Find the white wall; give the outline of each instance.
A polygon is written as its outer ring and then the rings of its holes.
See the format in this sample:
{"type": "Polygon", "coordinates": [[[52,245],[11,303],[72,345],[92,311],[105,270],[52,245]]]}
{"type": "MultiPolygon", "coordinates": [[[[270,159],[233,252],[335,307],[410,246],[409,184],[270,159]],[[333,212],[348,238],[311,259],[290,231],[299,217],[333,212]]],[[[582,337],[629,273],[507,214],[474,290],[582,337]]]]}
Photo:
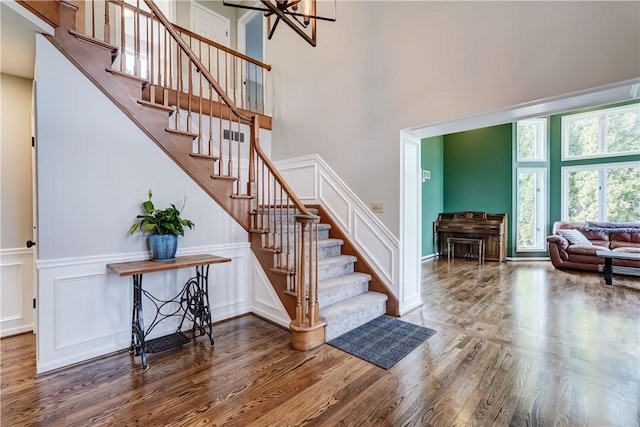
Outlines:
{"type": "Polygon", "coordinates": [[[397,237],[400,229],[399,209],[400,162],[399,131],[404,128],[458,118],[621,81],[640,76],[640,4],[636,2],[470,2],[338,1],[337,23],[318,23],[318,47],[312,48],[288,28],[281,26],[267,45],[266,62],[275,66],[270,73],[274,111],[273,156],[277,160],[318,153],[358,196],[364,203],[385,202],[385,212],[378,217],[397,237]]]}
{"type": "MultiPolygon", "coordinates": [[[[39,303],[37,371],[42,372],[129,347],[130,338],[131,277],[122,278],[107,270],[108,263],[144,258],[148,256],[145,239],[142,235],[129,236],[128,229],[137,214],[149,188],[153,188],[155,204],[162,207],[170,203],[181,204],[185,195],[188,201],[183,215],[195,222],[197,228],[179,239],[179,254],[212,253],[233,258],[231,263],[211,266],[210,296],[213,320],[217,321],[252,311],[253,293],[264,296],[261,313],[277,318],[285,310],[273,300],[262,282],[255,291],[251,283],[256,274],[246,232],[234,221],[109,100],[43,37],[38,36],[36,53],[37,99],[38,214],[39,219],[38,299],[39,303]]],[[[143,286],[157,296],[171,298],[193,271],[181,270],[177,272],[145,274],[143,286]]],[[[160,327],[158,334],[171,330],[160,327]]],[[[148,303],[144,312],[150,313],[148,303]]]]}

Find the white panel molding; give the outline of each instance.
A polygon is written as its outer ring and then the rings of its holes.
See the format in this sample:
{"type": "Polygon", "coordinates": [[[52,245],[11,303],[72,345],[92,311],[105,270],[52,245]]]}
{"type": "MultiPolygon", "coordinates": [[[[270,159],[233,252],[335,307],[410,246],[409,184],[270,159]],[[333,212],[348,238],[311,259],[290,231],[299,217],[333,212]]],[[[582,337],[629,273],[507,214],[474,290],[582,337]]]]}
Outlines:
{"type": "Polygon", "coordinates": [[[336,187],[326,175],[321,172],[318,175],[318,191],[322,204],[335,213],[335,217],[342,226],[343,230],[349,233],[353,233],[353,224],[351,221],[353,209],[349,200],[337,191],[336,187]]]}
{"type": "Polygon", "coordinates": [[[399,271],[398,267],[400,244],[398,240],[343,181],[339,177],[318,154],[277,161],[275,165],[296,192],[298,188],[298,182],[313,183],[315,199],[305,199],[305,202],[323,205],[334,221],[342,226],[345,233],[395,296],[399,297],[402,284],[399,278],[399,271]],[[380,256],[381,247],[390,252],[389,256],[380,256]],[[297,171],[294,181],[291,171],[297,171]],[[306,175],[302,177],[300,171],[305,171],[306,175]],[[359,224],[356,233],[355,221],[359,224]]]}
{"type": "Polygon", "coordinates": [[[0,333],[2,337],[28,332],[34,330],[32,304],[31,300],[33,293],[33,259],[34,253],[33,249],[21,248],[0,249],[0,284],[1,288],[0,333]]]}
{"type": "Polygon", "coordinates": [[[22,290],[24,262],[16,262],[14,263],[4,263],[0,264],[0,269],[2,280],[0,284],[2,287],[2,310],[0,313],[0,322],[20,319],[23,315],[23,303],[22,290]]]}
{"type": "MultiPolygon", "coordinates": [[[[100,256],[94,256],[67,258],[61,259],[40,260],[36,261],[36,266],[38,270],[99,263],[105,264],[119,262],[135,261],[149,259],[150,254],[149,251],[140,251],[121,254],[108,254],[100,256]]],[[[181,248],[179,247],[176,256],[183,256],[207,253],[211,253],[222,256],[232,257],[236,254],[244,254],[250,247],[250,243],[246,242],[237,243],[181,248]]]]}
{"type": "MultiPolygon", "coordinates": [[[[116,336],[120,334],[130,334],[130,319],[123,316],[116,328],[100,327],[96,325],[103,322],[105,313],[101,311],[86,313],[87,309],[91,310],[103,308],[108,309],[105,305],[105,300],[101,299],[95,304],[85,304],[77,305],[76,298],[81,297],[96,298],[96,290],[103,290],[109,286],[107,274],[96,274],[92,275],[81,275],[65,277],[56,277],[53,284],[54,304],[54,349],[59,350],[116,336]],[[81,332],[85,332],[84,335],[76,333],[74,337],[70,335],[80,329],[73,326],[76,322],[82,325],[81,332]],[[99,282],[92,285],[86,282],[99,282]],[[88,295],[82,295],[83,290],[88,295]],[[81,288],[74,290],[74,286],[81,288]],[[75,295],[70,296],[71,292],[75,295]]],[[[130,289],[126,289],[125,300],[130,304],[132,298],[126,298],[126,295],[131,295],[130,289]]],[[[101,291],[100,296],[105,296],[101,291]]]]}
{"type": "Polygon", "coordinates": [[[34,250],[32,249],[24,248],[20,247],[18,248],[12,248],[0,249],[0,259],[4,260],[6,258],[5,257],[25,255],[31,257],[33,256],[34,250]]]}
{"type": "Polygon", "coordinates": [[[357,210],[353,215],[354,221],[353,234],[355,241],[359,246],[369,248],[370,250],[369,254],[376,265],[380,267],[386,280],[392,281],[395,268],[393,248],[389,246],[386,242],[377,238],[377,236],[371,234],[375,229],[357,210]]]}
{"type": "Polygon", "coordinates": [[[421,185],[421,162],[420,148],[421,140],[406,132],[400,131],[400,163],[399,167],[400,173],[400,232],[401,244],[399,250],[399,264],[401,289],[399,294],[400,314],[403,315],[422,305],[421,294],[421,268],[420,264],[421,254],[421,206],[422,202],[421,185]]]}
{"type": "Polygon", "coordinates": [[[282,173],[290,186],[301,201],[307,201],[314,202],[319,199],[318,192],[318,186],[316,185],[315,178],[317,175],[317,165],[313,162],[303,162],[292,164],[290,164],[286,161],[282,162],[273,162],[278,166],[278,170],[282,173]]]}
{"type": "MultiPolygon", "coordinates": [[[[37,262],[39,279],[39,301],[52,301],[39,304],[38,330],[40,335],[38,353],[37,372],[41,373],[128,348],[130,344],[131,332],[132,277],[121,277],[105,268],[109,263],[148,259],[147,252],[116,254],[68,259],[45,260],[37,262]]],[[[251,291],[248,273],[251,260],[251,250],[248,242],[241,243],[182,248],[180,255],[210,253],[231,258],[233,262],[211,265],[209,272],[209,296],[213,322],[251,312],[251,291]]],[[[156,297],[167,299],[174,297],[193,273],[191,268],[143,275],[143,287],[156,297]]],[[[159,325],[148,338],[160,336],[175,330],[175,325],[169,320],[159,325]]],[[[155,307],[143,296],[143,311],[145,323],[149,326],[155,307]]]]}
{"type": "Polygon", "coordinates": [[[252,312],[281,326],[289,328],[291,320],[283,305],[259,262],[252,252],[251,259],[252,302],[252,312]]]}

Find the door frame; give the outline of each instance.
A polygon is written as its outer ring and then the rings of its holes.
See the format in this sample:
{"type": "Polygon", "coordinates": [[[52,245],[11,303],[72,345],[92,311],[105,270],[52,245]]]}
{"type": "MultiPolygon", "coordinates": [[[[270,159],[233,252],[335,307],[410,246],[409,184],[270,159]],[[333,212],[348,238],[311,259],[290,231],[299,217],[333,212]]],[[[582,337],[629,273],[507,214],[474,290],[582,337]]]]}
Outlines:
{"type": "MultiPolygon", "coordinates": [[[[257,10],[248,10],[244,15],[237,19],[236,50],[242,54],[246,54],[246,28],[247,24],[251,21],[257,16],[262,15],[262,12],[257,10]]],[[[265,62],[266,55],[265,30],[263,25],[262,62],[265,62]]],[[[254,7],[260,7],[260,2],[256,2],[254,7]]]]}

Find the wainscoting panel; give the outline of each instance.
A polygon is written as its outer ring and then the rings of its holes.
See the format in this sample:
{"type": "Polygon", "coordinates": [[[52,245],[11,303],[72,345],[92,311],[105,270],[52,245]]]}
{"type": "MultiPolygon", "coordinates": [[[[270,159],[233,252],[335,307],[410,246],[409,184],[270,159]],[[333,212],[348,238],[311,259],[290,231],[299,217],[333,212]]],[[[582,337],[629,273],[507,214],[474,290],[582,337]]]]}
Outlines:
{"type": "MultiPolygon", "coordinates": [[[[318,199],[317,188],[315,178],[317,171],[316,164],[310,163],[308,164],[300,164],[291,166],[286,168],[286,174],[284,175],[287,182],[291,187],[299,199],[304,202],[311,202],[318,199]]],[[[278,166],[280,173],[285,171],[278,166]]]]}
{"type": "Polygon", "coordinates": [[[290,185],[298,192],[301,183],[313,183],[314,192],[305,187],[306,194],[317,194],[315,198],[304,198],[305,202],[311,204],[320,204],[325,207],[328,212],[380,276],[396,297],[400,295],[399,264],[399,241],[356,195],[318,155],[311,155],[292,159],[277,161],[276,165],[290,185]]]}
{"type": "Polygon", "coordinates": [[[268,279],[255,255],[252,254],[252,263],[251,267],[253,288],[253,303],[252,312],[281,326],[288,328],[291,321],[287,313],[285,308],[276,293],[268,279]]]}
{"type": "Polygon", "coordinates": [[[352,214],[352,208],[349,202],[337,189],[337,187],[326,174],[320,173],[318,175],[318,183],[320,198],[323,205],[334,214],[335,218],[341,226],[343,230],[350,234],[353,232],[351,220],[352,214]]]}
{"type": "MultiPolygon", "coordinates": [[[[131,276],[121,277],[107,269],[106,264],[147,258],[148,253],[127,253],[129,254],[97,256],[69,259],[45,260],[37,263],[39,282],[38,353],[37,372],[41,373],[128,348],[131,338],[132,282],[131,276]]],[[[209,297],[213,322],[251,312],[251,285],[249,276],[251,255],[249,243],[241,243],[206,247],[188,248],[179,251],[178,255],[190,255],[202,253],[210,253],[231,258],[233,262],[211,265],[209,272],[209,297]]],[[[168,300],[175,296],[189,278],[195,275],[195,269],[182,269],[165,272],[150,273],[143,276],[143,288],[159,299],[168,300]]],[[[148,337],[153,338],[175,331],[180,319],[174,318],[159,323],[148,337]]],[[[156,308],[148,298],[143,296],[143,316],[146,328],[151,324],[156,308]]],[[[166,306],[165,311],[171,311],[171,307],[166,306]]]]}
{"type": "Polygon", "coordinates": [[[353,215],[354,221],[353,236],[360,247],[368,248],[368,254],[373,262],[379,267],[383,274],[385,279],[390,282],[393,280],[393,273],[395,269],[394,255],[393,248],[388,245],[376,232],[376,227],[372,224],[357,211],[353,215]]]}
{"type": "Polygon", "coordinates": [[[0,326],[1,337],[26,332],[33,330],[33,310],[32,306],[33,290],[33,251],[29,249],[17,248],[0,250],[0,326]]]}
{"type": "Polygon", "coordinates": [[[73,277],[63,277],[55,278],[53,284],[54,304],[54,347],[56,351],[93,341],[100,341],[121,334],[127,335],[130,331],[131,285],[123,283],[109,283],[107,274],[81,275],[73,277]]]}

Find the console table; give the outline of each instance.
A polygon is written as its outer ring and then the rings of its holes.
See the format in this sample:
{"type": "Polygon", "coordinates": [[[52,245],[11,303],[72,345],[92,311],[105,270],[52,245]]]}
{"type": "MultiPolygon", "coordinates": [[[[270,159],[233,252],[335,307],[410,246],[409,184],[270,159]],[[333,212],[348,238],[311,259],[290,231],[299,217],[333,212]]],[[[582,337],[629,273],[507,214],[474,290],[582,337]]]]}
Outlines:
{"type": "Polygon", "coordinates": [[[147,369],[147,362],[146,353],[154,353],[182,345],[190,341],[181,330],[185,320],[191,321],[193,338],[204,335],[208,336],[213,347],[214,341],[208,295],[208,280],[209,266],[213,264],[230,262],[231,259],[208,254],[203,255],[181,256],[169,261],[154,261],[148,260],[108,264],[107,267],[121,276],[133,276],[133,296],[132,331],[130,351],[141,357],[142,369],[147,369]],[[158,299],[142,287],[142,274],[180,269],[195,267],[196,275],[188,280],[176,296],[169,300],[158,299]],[[147,341],[146,337],[160,322],[172,317],[177,317],[181,320],[175,333],[162,337],[147,341]],[[156,312],[150,325],[145,329],[143,317],[142,302],[143,293],[155,306],[156,312]]]}

